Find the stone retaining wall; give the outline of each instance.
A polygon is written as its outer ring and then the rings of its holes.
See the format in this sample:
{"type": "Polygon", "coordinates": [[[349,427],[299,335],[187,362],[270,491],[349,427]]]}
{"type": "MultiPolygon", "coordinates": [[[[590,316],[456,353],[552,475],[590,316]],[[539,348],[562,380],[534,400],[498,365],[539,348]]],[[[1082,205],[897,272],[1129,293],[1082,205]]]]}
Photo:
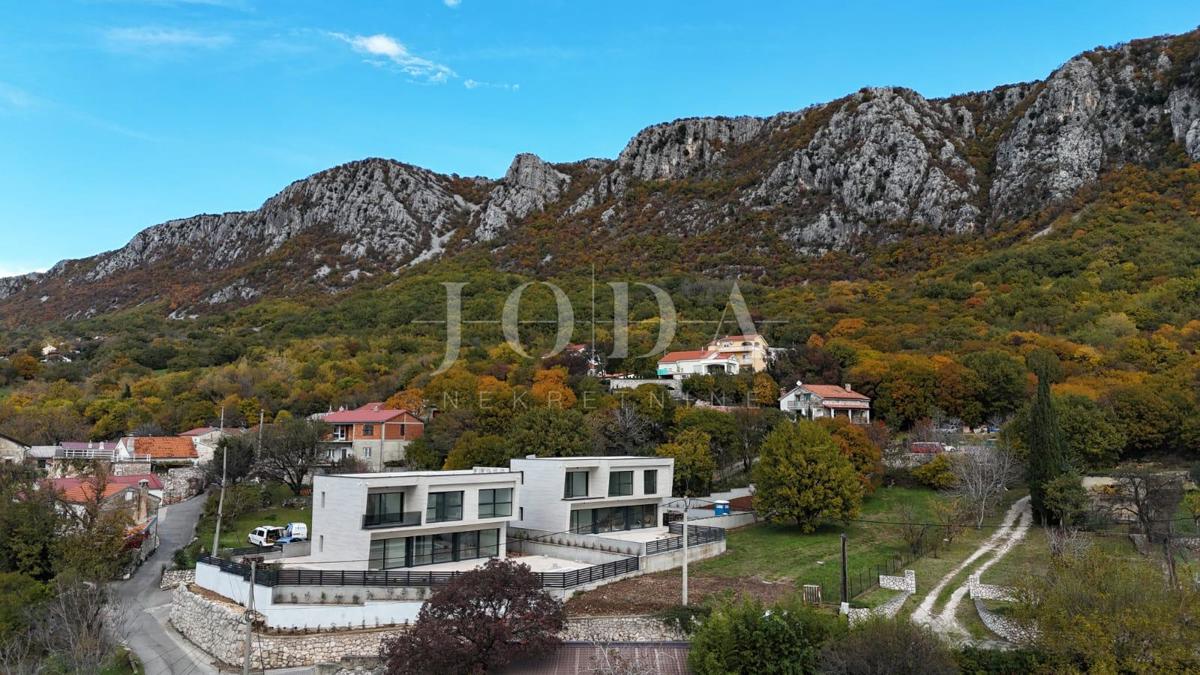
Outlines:
{"type": "MultiPolygon", "coordinates": [[[[251,642],[251,662],[254,668],[286,668],[310,666],[317,663],[334,663],[348,657],[374,657],[378,655],[382,642],[403,630],[400,626],[294,635],[255,633],[251,642]]],[[[203,597],[184,586],[178,586],[174,594],[170,615],[171,624],[190,641],[221,662],[231,665],[239,665],[243,662],[244,628],[241,618],[244,611],[240,606],[203,597]]]]}
{"type": "Polygon", "coordinates": [[[198,467],[182,467],[168,470],[164,485],[162,504],[171,504],[183,501],[199,494],[205,487],[207,479],[204,471],[198,467]]]}
{"type": "Polygon", "coordinates": [[[881,588],[902,591],[899,595],[874,608],[851,608],[848,603],[841,603],[839,610],[840,614],[846,615],[851,625],[870,618],[874,616],[890,618],[895,616],[908,598],[916,592],[916,579],[914,570],[905,570],[903,577],[884,575],[879,575],[879,584],[881,588]]]}
{"type": "Polygon", "coordinates": [[[980,575],[976,573],[968,577],[969,598],[987,600],[1014,601],[1016,598],[1014,591],[1009,587],[989,584],[984,584],[980,582],[980,575]]]}
{"type": "Polygon", "coordinates": [[[1004,639],[1017,644],[1028,642],[1036,637],[1036,633],[1025,629],[1016,622],[1009,618],[996,613],[987,608],[981,598],[975,598],[974,603],[981,620],[988,629],[1004,639]]]}
{"type": "Polygon", "coordinates": [[[911,594],[916,592],[916,585],[915,572],[911,570],[905,570],[903,576],[879,575],[879,585],[882,589],[903,591],[911,594]]]}
{"type": "MultiPolygon", "coordinates": [[[[252,641],[252,665],[256,668],[289,668],[358,660],[369,665],[378,655],[382,642],[404,630],[400,625],[380,628],[334,631],[306,634],[280,634],[256,631],[252,641]]],[[[178,585],[174,592],[169,621],[186,638],[221,662],[234,666],[242,664],[244,639],[243,608],[235,604],[200,595],[187,585],[178,585]]],[[[687,640],[686,636],[656,618],[647,616],[579,617],[570,620],[561,636],[565,641],[594,642],[654,642],[687,640]]]]}
{"type": "Polygon", "coordinates": [[[625,617],[579,617],[570,619],[560,637],[565,641],[582,642],[646,642],[685,641],[689,638],[675,628],[670,627],[658,618],[646,616],[627,616],[625,617]]]}
{"type": "Polygon", "coordinates": [[[186,585],[194,583],[195,579],[195,570],[169,570],[164,572],[160,580],[160,589],[166,590],[174,588],[180,585],[186,585]]]}

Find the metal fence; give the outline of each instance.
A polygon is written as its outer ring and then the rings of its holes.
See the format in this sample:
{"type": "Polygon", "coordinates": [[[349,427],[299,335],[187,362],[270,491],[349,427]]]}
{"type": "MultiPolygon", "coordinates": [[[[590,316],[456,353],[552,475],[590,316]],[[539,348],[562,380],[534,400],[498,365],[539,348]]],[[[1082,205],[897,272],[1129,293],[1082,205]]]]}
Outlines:
{"type": "MultiPolygon", "coordinates": [[[[645,555],[653,555],[683,548],[683,527],[681,522],[675,522],[668,525],[668,530],[674,536],[646,542],[645,547],[645,555]]],[[[689,525],[688,534],[688,544],[689,548],[706,544],[724,539],[726,534],[723,528],[689,525]]]]}
{"type": "MultiPolygon", "coordinates": [[[[904,555],[896,553],[881,562],[858,567],[852,567],[848,572],[847,583],[848,599],[852,600],[878,587],[880,575],[902,576],[904,570],[929,551],[923,549],[915,554],[906,551],[904,555]]],[[[838,581],[807,585],[820,585],[823,603],[838,604],[841,597],[841,587],[838,581]]]]}
{"type": "Polygon", "coordinates": [[[283,550],[281,545],[277,544],[269,546],[253,546],[223,549],[226,554],[232,557],[240,557],[245,556],[260,555],[268,553],[279,552],[283,550]]]}
{"type": "MultiPolygon", "coordinates": [[[[379,571],[367,570],[315,570],[262,568],[256,572],[256,584],[266,586],[340,586],[389,587],[426,587],[446,584],[465,572],[447,572],[400,570],[379,571]]],[[[639,570],[639,557],[633,556],[610,562],[572,570],[557,572],[539,572],[535,573],[544,588],[566,589],[630,573],[639,570]]],[[[250,576],[250,565],[205,555],[198,558],[197,562],[218,566],[221,571],[239,576],[248,581],[250,576]]]]}

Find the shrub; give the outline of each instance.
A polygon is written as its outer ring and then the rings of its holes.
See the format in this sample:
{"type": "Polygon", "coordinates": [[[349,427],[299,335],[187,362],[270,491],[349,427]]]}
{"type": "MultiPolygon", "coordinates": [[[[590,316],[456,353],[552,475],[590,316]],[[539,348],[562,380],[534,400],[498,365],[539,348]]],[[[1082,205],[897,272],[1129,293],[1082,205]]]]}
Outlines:
{"type": "Polygon", "coordinates": [[[864,675],[878,673],[889,673],[897,675],[956,675],[959,670],[948,646],[928,628],[903,620],[875,618],[858,625],[841,638],[827,644],[820,656],[820,672],[832,675],[864,675]]]}
{"type": "Polygon", "coordinates": [[[918,467],[913,468],[910,473],[921,484],[931,488],[940,490],[949,489],[955,486],[957,482],[952,466],[953,460],[948,454],[938,454],[930,461],[918,467]]]}
{"type": "Polygon", "coordinates": [[[803,606],[795,599],[767,609],[757,600],[748,598],[740,600],[730,599],[715,608],[693,636],[689,665],[699,675],[815,672],[822,645],[841,631],[841,625],[835,617],[818,613],[803,606]]]}

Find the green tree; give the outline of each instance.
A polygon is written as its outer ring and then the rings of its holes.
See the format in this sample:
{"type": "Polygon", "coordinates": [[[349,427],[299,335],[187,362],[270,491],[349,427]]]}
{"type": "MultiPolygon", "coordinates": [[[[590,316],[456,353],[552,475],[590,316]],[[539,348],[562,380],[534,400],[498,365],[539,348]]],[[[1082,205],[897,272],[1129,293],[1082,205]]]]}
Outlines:
{"type": "Polygon", "coordinates": [[[718,605],[693,635],[688,661],[692,670],[699,675],[756,675],[760,673],[816,673],[821,647],[833,637],[842,634],[842,626],[834,617],[806,608],[794,599],[766,609],[758,600],[752,598],[736,599],[731,598],[718,605]]]}
{"type": "Polygon", "coordinates": [[[250,475],[256,460],[257,436],[248,434],[241,435],[227,435],[222,437],[214,451],[213,458],[205,467],[212,481],[220,483],[223,470],[230,484],[236,484],[250,475]],[[228,452],[228,462],[224,459],[228,452]]]}
{"type": "Polygon", "coordinates": [[[687,496],[707,495],[717,466],[710,449],[710,439],[706,433],[697,429],[687,429],[678,433],[672,441],[657,447],[656,454],[661,457],[669,457],[674,459],[674,479],[673,494],[687,496]]]}
{"type": "Polygon", "coordinates": [[[982,408],[985,418],[1004,417],[1016,410],[1026,396],[1026,370],[1019,360],[1002,351],[996,350],[988,350],[969,354],[964,359],[964,364],[973,371],[981,384],[977,393],[977,398],[982,408]]]}
{"type": "Polygon", "coordinates": [[[1052,521],[1058,523],[1064,527],[1081,524],[1085,518],[1090,501],[1087,491],[1083,486],[1080,475],[1072,471],[1063,474],[1046,483],[1044,493],[1044,503],[1046,511],[1050,516],[1052,521]]]}
{"type": "Polygon", "coordinates": [[[1054,660],[1054,672],[1119,673],[1179,673],[1200,671],[1200,657],[1195,648],[1200,642],[1200,591],[1190,583],[1174,589],[1165,583],[1160,563],[1109,556],[1095,549],[1080,558],[1066,557],[1054,559],[1045,575],[1029,575],[1021,586],[1014,619],[1032,630],[1034,646],[1054,660]]]}
{"type": "Polygon", "coordinates": [[[829,432],[812,422],[802,421],[795,424],[781,424],[764,440],[760,452],[760,459],[754,470],[756,489],[754,499],[755,509],[772,522],[795,522],[803,532],[812,532],[823,519],[848,520],[858,515],[863,495],[863,486],[852,462],[842,452],[829,432]]]}
{"type": "Polygon", "coordinates": [[[528,410],[514,418],[513,427],[508,436],[509,456],[518,457],[533,455],[540,457],[566,457],[587,455],[592,447],[592,441],[582,415],[578,410],[549,407],[540,407],[528,410]]]}
{"type": "Polygon", "coordinates": [[[852,461],[864,487],[864,494],[869,495],[877,489],[882,479],[884,469],[881,448],[875,444],[861,426],[852,423],[846,418],[838,417],[836,418],[820,418],[817,422],[831,434],[844,455],[852,461]]]}
{"type": "Polygon", "coordinates": [[[1044,523],[1054,523],[1053,515],[1048,511],[1045,501],[1046,485],[1070,470],[1065,442],[1050,392],[1050,372],[1044,364],[1039,368],[1037,390],[1031,409],[1026,444],[1028,449],[1027,472],[1032,509],[1038,521],[1044,523]]]}
{"type": "Polygon", "coordinates": [[[737,421],[733,414],[710,408],[686,408],[678,410],[675,428],[676,434],[686,430],[696,430],[704,432],[710,440],[714,460],[721,466],[725,466],[733,462],[738,455],[739,437],[737,421]]]}
{"type": "Polygon", "coordinates": [[[476,466],[496,467],[505,466],[510,458],[508,445],[504,439],[497,435],[482,435],[472,430],[461,435],[454,448],[447,457],[443,469],[447,470],[464,469],[469,469],[476,466]]]}
{"type": "Polygon", "coordinates": [[[945,453],[936,455],[929,461],[909,471],[914,479],[931,488],[939,490],[946,490],[955,486],[958,480],[954,472],[953,459],[945,453]]]}

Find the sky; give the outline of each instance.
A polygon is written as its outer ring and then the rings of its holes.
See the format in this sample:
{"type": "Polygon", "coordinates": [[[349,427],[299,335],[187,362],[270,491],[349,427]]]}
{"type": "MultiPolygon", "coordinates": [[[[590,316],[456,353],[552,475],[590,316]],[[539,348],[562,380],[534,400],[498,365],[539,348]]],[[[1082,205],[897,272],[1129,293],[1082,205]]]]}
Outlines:
{"type": "Polygon", "coordinates": [[[294,180],[341,163],[372,156],[392,158],[446,173],[499,177],[518,152],[533,152],[551,162],[615,156],[641,127],[682,117],[709,115],[767,115],[837,98],[865,86],[901,85],[933,97],[1042,78],[1079,51],[1147,36],[1188,31],[1200,25],[1200,7],[1194,2],[822,2],[661,1],[343,0],[7,0],[0,26],[0,276],[45,269],[61,259],[82,257],[119,247],[146,226],[196,214],[252,209],[294,180]]]}

